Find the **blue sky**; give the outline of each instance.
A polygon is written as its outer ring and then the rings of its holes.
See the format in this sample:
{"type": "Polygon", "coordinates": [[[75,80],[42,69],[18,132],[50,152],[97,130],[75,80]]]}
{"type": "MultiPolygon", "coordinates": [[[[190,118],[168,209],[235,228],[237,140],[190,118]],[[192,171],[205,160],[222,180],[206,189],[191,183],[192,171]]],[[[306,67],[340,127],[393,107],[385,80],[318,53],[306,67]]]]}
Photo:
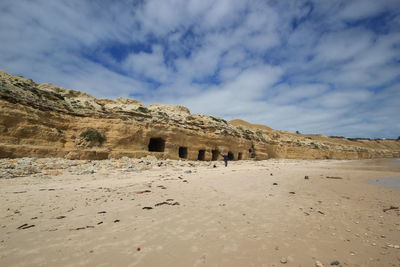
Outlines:
{"type": "Polygon", "coordinates": [[[291,0],[254,1],[234,0],[173,0],[143,1],[27,0],[1,0],[0,5],[0,69],[44,83],[51,83],[68,88],[81,90],[101,98],[131,97],[148,104],[156,103],[185,105],[194,113],[202,113],[229,119],[239,118],[255,123],[265,124],[275,129],[351,137],[397,138],[400,134],[400,0],[317,0],[313,1],[291,0]]]}

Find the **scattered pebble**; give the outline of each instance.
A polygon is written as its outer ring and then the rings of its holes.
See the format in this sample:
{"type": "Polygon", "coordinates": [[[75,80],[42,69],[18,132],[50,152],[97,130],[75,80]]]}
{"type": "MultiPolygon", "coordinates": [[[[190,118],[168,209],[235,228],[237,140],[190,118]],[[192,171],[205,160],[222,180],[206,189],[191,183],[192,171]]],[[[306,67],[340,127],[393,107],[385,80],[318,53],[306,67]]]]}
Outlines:
{"type": "Polygon", "coordinates": [[[16,228],[19,229],[28,229],[36,226],[32,224],[33,225],[26,224],[24,224],[16,228]]]}
{"type": "Polygon", "coordinates": [[[150,190],[144,190],[135,192],[137,194],[149,193],[152,191],[150,190]]]}
{"type": "Polygon", "coordinates": [[[389,208],[385,208],[384,207],[383,212],[386,212],[390,210],[397,210],[400,208],[397,206],[390,206],[389,208]]]}

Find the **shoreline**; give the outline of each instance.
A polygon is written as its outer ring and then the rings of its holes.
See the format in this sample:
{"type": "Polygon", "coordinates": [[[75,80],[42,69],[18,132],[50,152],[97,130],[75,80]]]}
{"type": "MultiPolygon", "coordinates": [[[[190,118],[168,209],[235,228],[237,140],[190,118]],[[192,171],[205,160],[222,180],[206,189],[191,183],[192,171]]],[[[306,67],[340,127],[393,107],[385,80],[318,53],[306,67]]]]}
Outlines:
{"type": "Polygon", "coordinates": [[[400,235],[399,210],[383,210],[400,204],[399,190],[366,184],[365,180],[379,177],[400,176],[399,165],[383,164],[373,160],[303,160],[273,159],[262,161],[232,161],[225,169],[223,161],[211,162],[142,159],[128,159],[97,161],[71,161],[59,159],[1,159],[0,170],[15,170],[18,161],[33,172],[27,176],[0,180],[0,201],[2,209],[0,232],[0,266],[68,266],[91,266],[95,265],[138,266],[314,266],[317,260],[325,266],[337,260],[342,266],[396,266],[400,263],[399,252],[400,235]],[[43,172],[36,172],[36,168],[43,168],[43,172]]]}

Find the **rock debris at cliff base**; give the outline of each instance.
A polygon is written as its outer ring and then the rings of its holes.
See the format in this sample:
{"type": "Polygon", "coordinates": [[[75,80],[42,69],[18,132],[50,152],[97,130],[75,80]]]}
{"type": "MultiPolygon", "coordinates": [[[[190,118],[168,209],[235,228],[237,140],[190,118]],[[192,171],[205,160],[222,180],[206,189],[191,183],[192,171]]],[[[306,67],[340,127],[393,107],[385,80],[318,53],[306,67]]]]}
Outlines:
{"type": "MultiPolygon", "coordinates": [[[[7,179],[21,177],[28,177],[47,178],[63,174],[82,175],[95,174],[100,172],[115,171],[119,171],[125,173],[139,173],[143,171],[154,169],[160,169],[173,168],[178,169],[183,168],[212,167],[218,163],[214,162],[182,161],[172,160],[159,160],[154,157],[149,156],[141,159],[134,159],[126,157],[120,159],[100,160],[71,160],[59,158],[28,158],[6,159],[0,159],[0,178],[7,179]]],[[[187,170],[186,174],[193,171],[187,170]]]]}

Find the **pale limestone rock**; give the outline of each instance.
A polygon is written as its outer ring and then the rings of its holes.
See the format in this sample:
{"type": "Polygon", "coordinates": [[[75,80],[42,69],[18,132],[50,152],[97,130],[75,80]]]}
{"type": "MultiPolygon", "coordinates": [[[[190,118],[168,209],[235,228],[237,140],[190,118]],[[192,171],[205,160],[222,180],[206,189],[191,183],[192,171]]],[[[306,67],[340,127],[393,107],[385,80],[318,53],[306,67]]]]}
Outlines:
{"type": "Polygon", "coordinates": [[[165,113],[177,115],[184,116],[190,115],[190,111],[188,108],[181,106],[171,105],[157,104],[153,104],[148,107],[149,110],[154,111],[167,112],[165,113]]]}

